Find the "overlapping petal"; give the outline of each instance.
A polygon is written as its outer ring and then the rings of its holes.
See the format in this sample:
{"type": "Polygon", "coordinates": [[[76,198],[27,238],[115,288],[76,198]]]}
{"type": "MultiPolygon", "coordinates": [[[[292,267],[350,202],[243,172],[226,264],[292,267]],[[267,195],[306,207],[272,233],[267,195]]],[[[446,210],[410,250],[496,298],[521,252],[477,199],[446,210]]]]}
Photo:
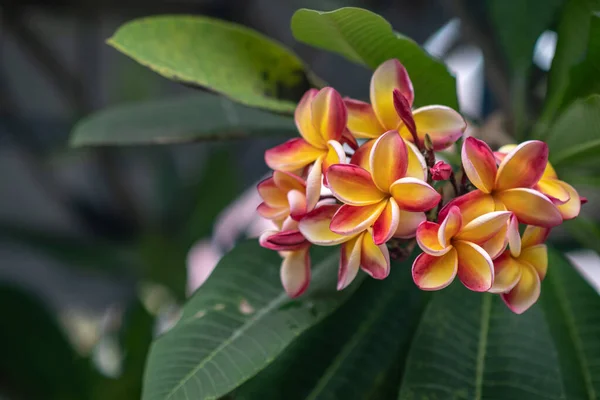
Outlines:
{"type": "Polygon", "coordinates": [[[379,137],[386,129],[382,127],[371,105],[361,101],[345,98],[344,102],[346,106],[348,115],[348,121],[347,126],[348,128],[356,138],[361,138],[374,139],[379,137]]]}
{"type": "Polygon", "coordinates": [[[504,293],[513,289],[517,284],[521,276],[521,265],[511,256],[510,252],[506,251],[495,260],[494,261],[494,283],[489,291],[492,293],[504,293]]]}
{"type": "MultiPolygon", "coordinates": [[[[419,108],[413,111],[412,114],[416,127],[419,139],[423,143],[426,132],[432,140],[434,151],[442,150],[447,148],[457,141],[462,135],[466,128],[466,122],[462,116],[456,111],[449,107],[437,105],[432,105],[419,108]]],[[[401,135],[405,138],[412,137],[407,127],[404,123],[399,129],[401,135]]]]}
{"type": "Polygon", "coordinates": [[[408,211],[419,212],[430,210],[438,204],[441,199],[441,196],[435,189],[425,182],[415,178],[409,177],[404,177],[394,182],[390,188],[390,194],[396,201],[401,209],[408,211]]]}
{"type": "Polygon", "coordinates": [[[334,214],[339,209],[339,205],[322,205],[305,215],[299,223],[298,228],[299,230],[306,239],[312,243],[323,246],[331,246],[339,244],[349,240],[348,236],[341,235],[333,232],[330,229],[330,224],[334,214]]]}
{"type": "Polygon", "coordinates": [[[439,219],[444,219],[449,211],[451,207],[455,206],[459,208],[462,216],[463,224],[465,224],[471,221],[475,218],[486,213],[492,212],[496,210],[494,199],[491,195],[478,190],[474,190],[456,198],[443,207],[439,214],[439,219]]]}
{"type": "Polygon", "coordinates": [[[449,208],[449,209],[442,222],[438,231],[438,239],[439,243],[443,246],[448,246],[450,243],[450,239],[454,237],[462,228],[463,222],[459,207],[453,206],[449,208]]]}
{"type": "Polygon", "coordinates": [[[261,198],[272,207],[284,207],[288,206],[286,192],[282,190],[276,185],[274,177],[270,177],[260,182],[257,186],[257,189],[261,198]]]}
{"type": "Polygon", "coordinates": [[[295,138],[287,141],[282,144],[270,149],[265,152],[265,162],[272,170],[293,171],[303,168],[318,159],[324,153],[324,149],[320,149],[313,146],[301,138],[295,138]]]}
{"type": "Polygon", "coordinates": [[[515,215],[511,216],[508,228],[507,237],[511,255],[514,257],[518,257],[521,253],[522,246],[522,242],[519,231],[519,226],[518,221],[515,215]]]}
{"type": "Polygon", "coordinates": [[[268,231],[262,234],[259,239],[259,242],[262,247],[277,251],[290,251],[302,249],[310,245],[300,231],[296,230],[288,230],[279,232],[268,231]]]}
{"type": "Polygon", "coordinates": [[[400,210],[399,215],[399,221],[397,229],[393,237],[406,239],[415,237],[418,226],[427,219],[425,212],[413,212],[402,210],[400,210]]]}
{"type": "Polygon", "coordinates": [[[380,245],[386,242],[394,235],[397,230],[400,218],[400,210],[394,199],[390,197],[385,208],[373,225],[373,239],[376,245],[380,245]]]}
{"type": "MultiPolygon", "coordinates": [[[[371,172],[370,167],[370,155],[372,148],[376,141],[377,140],[369,140],[359,147],[356,151],[351,158],[350,163],[351,164],[359,166],[364,169],[370,173],[371,172]]],[[[410,164],[410,158],[409,161],[410,164]]]]}
{"type": "Polygon", "coordinates": [[[457,252],[458,256],[458,276],[462,283],[469,289],[473,291],[480,292],[488,291],[491,287],[494,279],[494,274],[493,263],[487,252],[477,245],[468,241],[454,240],[453,245],[457,252]]]}
{"type": "Polygon", "coordinates": [[[507,233],[508,225],[503,226],[499,231],[486,241],[480,245],[488,254],[493,261],[496,258],[506,249],[508,242],[507,233]]]}
{"type": "Polygon", "coordinates": [[[494,236],[499,230],[506,227],[508,221],[511,216],[511,212],[502,211],[498,212],[493,212],[482,215],[476,218],[467,224],[463,226],[459,233],[454,237],[458,240],[468,241],[479,244],[483,243],[494,236]]]}
{"type": "Polygon", "coordinates": [[[392,184],[399,179],[405,176],[408,165],[408,155],[406,146],[404,141],[400,136],[397,131],[393,130],[387,132],[377,139],[371,150],[369,161],[370,165],[370,169],[374,183],[382,192],[387,192],[392,184]]]}
{"type": "Polygon", "coordinates": [[[372,234],[368,231],[364,233],[362,238],[361,255],[361,260],[360,262],[362,269],[372,277],[376,279],[384,279],[389,275],[390,267],[389,253],[385,244],[379,245],[375,244],[372,234]]]}
{"type": "Polygon", "coordinates": [[[541,288],[540,278],[532,266],[528,265],[522,264],[521,269],[521,276],[515,287],[507,293],[502,294],[501,297],[511,311],[517,314],[521,314],[531,307],[536,302],[539,297],[541,288]]]}
{"type": "Polygon", "coordinates": [[[347,122],[347,112],[343,101],[339,93],[334,89],[330,87],[325,87],[318,92],[312,100],[311,105],[312,121],[313,125],[322,138],[321,146],[322,148],[329,140],[340,141],[347,122]]]}
{"type": "Polygon", "coordinates": [[[322,137],[313,125],[312,121],[311,104],[318,91],[317,89],[309,89],[303,96],[296,108],[295,113],[295,120],[296,126],[301,136],[310,144],[314,147],[318,148],[322,147],[323,143],[322,137]]]}
{"type": "Polygon", "coordinates": [[[329,187],[335,197],[344,203],[357,206],[374,204],[379,202],[385,198],[386,194],[378,189],[374,183],[369,172],[360,167],[350,164],[341,164],[331,166],[327,173],[327,179],[329,187]]]}
{"type": "Polygon", "coordinates": [[[522,236],[522,247],[531,247],[545,242],[550,232],[551,229],[537,226],[530,225],[526,227],[526,228],[522,236]]]}
{"type": "Polygon", "coordinates": [[[574,218],[578,216],[580,212],[581,208],[581,199],[578,193],[572,186],[567,183],[563,181],[558,181],[561,186],[569,193],[569,200],[563,204],[556,205],[559,211],[564,220],[569,220],[574,218]]]}
{"type": "Polygon", "coordinates": [[[556,179],[542,179],[536,184],[535,189],[546,195],[556,205],[564,204],[569,201],[570,197],[570,192],[563,186],[563,182],[556,179]]]}
{"type": "Polygon", "coordinates": [[[380,123],[386,130],[393,129],[397,129],[400,121],[394,107],[392,94],[394,89],[398,89],[411,106],[414,98],[413,87],[407,72],[403,65],[397,59],[390,59],[381,64],[374,72],[371,80],[370,91],[370,100],[375,114],[380,123]]]}
{"type": "Polygon", "coordinates": [[[457,251],[452,247],[447,253],[439,257],[424,253],[418,256],[415,260],[412,267],[412,276],[415,283],[421,290],[439,290],[449,285],[454,279],[457,273],[458,265],[457,251]]]}
{"type": "Polygon", "coordinates": [[[466,174],[470,181],[480,190],[485,193],[491,193],[494,188],[497,171],[496,161],[492,151],[486,143],[473,137],[465,138],[461,154],[462,164],[466,174]]]}
{"type": "Polygon", "coordinates": [[[307,210],[307,199],[305,193],[301,192],[297,190],[293,189],[287,193],[290,211],[290,216],[295,220],[300,220],[300,218],[306,214],[307,210]]]}
{"type": "Polygon", "coordinates": [[[355,278],[359,269],[361,261],[361,250],[364,233],[356,236],[350,240],[341,245],[340,264],[338,274],[337,290],[341,290],[347,287],[355,278]]]}
{"type": "Polygon", "coordinates": [[[416,239],[419,246],[424,252],[430,255],[438,257],[443,255],[450,251],[452,247],[448,244],[440,242],[438,238],[438,234],[441,227],[440,225],[429,221],[425,221],[417,227],[416,239]]]}
{"type": "Polygon", "coordinates": [[[307,178],[306,182],[307,184],[306,193],[307,211],[312,210],[316,205],[320,197],[322,185],[323,177],[322,171],[323,167],[323,163],[325,156],[320,156],[314,163],[310,169],[307,178]]]}
{"type": "Polygon", "coordinates": [[[385,200],[378,203],[362,206],[342,205],[338,211],[335,214],[330,225],[330,228],[333,232],[344,235],[352,235],[360,232],[371,226],[380,215],[389,201],[385,200]]]}
{"type": "Polygon", "coordinates": [[[257,212],[264,218],[274,220],[278,220],[286,218],[289,214],[290,210],[287,206],[283,207],[273,207],[268,205],[267,203],[263,202],[257,208],[257,212]]]}
{"type": "Polygon", "coordinates": [[[292,298],[297,297],[304,293],[309,286],[311,273],[310,264],[310,258],[308,248],[296,251],[286,252],[280,269],[280,276],[285,292],[292,298]]]}
{"type": "Polygon", "coordinates": [[[409,142],[405,142],[407,147],[408,161],[408,165],[405,177],[413,177],[425,181],[427,180],[428,168],[427,170],[426,162],[423,156],[415,145],[409,142]]]}
{"type": "Polygon", "coordinates": [[[536,140],[532,140],[521,143],[514,149],[503,159],[498,168],[495,185],[496,190],[504,190],[514,188],[529,188],[536,184],[542,176],[548,162],[548,146],[543,142],[536,140]]]}
{"type": "Polygon", "coordinates": [[[562,223],[562,217],[558,209],[546,196],[535,190],[526,188],[516,188],[502,191],[494,194],[494,197],[503,203],[508,210],[513,212],[521,223],[532,225],[548,227],[553,227],[562,223]]]}
{"type": "Polygon", "coordinates": [[[545,278],[547,271],[548,265],[547,246],[544,244],[539,244],[534,246],[524,248],[521,253],[518,259],[521,263],[522,262],[526,263],[530,265],[535,269],[539,276],[541,281],[545,278]]]}

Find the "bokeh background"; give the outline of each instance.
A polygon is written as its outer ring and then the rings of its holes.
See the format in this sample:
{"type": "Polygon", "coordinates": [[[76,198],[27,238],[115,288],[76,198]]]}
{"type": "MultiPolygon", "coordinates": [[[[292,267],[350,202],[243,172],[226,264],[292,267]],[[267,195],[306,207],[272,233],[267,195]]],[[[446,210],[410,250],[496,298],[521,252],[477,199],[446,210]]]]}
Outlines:
{"type": "MultiPolygon", "coordinates": [[[[288,26],[294,10],[303,7],[327,10],[345,6],[361,6],[383,15],[397,30],[415,39],[433,55],[443,58],[457,77],[461,111],[472,121],[471,131],[498,145],[506,141],[503,130],[511,112],[502,63],[488,47],[481,1],[407,0],[336,1],[332,0],[83,0],[0,0],[0,399],[139,399],[146,350],[153,336],[167,329],[177,318],[179,305],[208,275],[219,258],[237,239],[258,233],[265,225],[255,217],[254,210],[259,201],[252,188],[267,172],[262,153],[283,138],[240,140],[225,144],[203,144],[131,147],[69,148],[69,133],[78,119],[97,110],[128,103],[188,95],[197,91],[157,76],[104,43],[120,24],[137,17],[170,13],[203,14],[241,23],[279,40],[300,55],[318,75],[349,97],[366,98],[371,73],[336,56],[296,43],[288,26]]],[[[550,68],[557,35],[549,30],[539,37],[535,52],[531,104],[537,108],[543,93],[545,72],[550,68]]],[[[595,253],[577,251],[570,253],[592,281],[599,282],[600,263],[595,253]]]]}

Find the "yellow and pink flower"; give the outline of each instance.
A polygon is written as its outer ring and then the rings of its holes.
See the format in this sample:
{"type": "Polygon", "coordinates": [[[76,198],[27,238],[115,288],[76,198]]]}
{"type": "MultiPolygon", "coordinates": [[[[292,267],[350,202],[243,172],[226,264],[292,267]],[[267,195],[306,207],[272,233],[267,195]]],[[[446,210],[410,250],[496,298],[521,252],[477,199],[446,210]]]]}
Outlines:
{"type": "Polygon", "coordinates": [[[431,137],[435,150],[440,150],[448,147],[460,137],[466,128],[466,122],[459,113],[449,107],[438,105],[431,105],[411,110],[414,98],[413,85],[405,68],[397,59],[390,59],[381,64],[375,71],[371,79],[370,88],[370,104],[361,101],[350,99],[344,99],[348,112],[348,128],[356,138],[375,139],[390,130],[397,130],[404,139],[410,142],[414,142],[410,129],[411,122],[404,121],[398,114],[394,104],[393,93],[396,89],[405,101],[405,113],[416,127],[417,136],[422,145],[426,132],[431,137]]]}
{"type": "Polygon", "coordinates": [[[548,266],[547,248],[544,242],[549,233],[549,228],[527,226],[521,239],[519,233],[517,220],[512,219],[508,231],[508,239],[509,249],[505,250],[498,258],[494,260],[495,280],[489,292],[500,293],[503,300],[511,311],[520,314],[526,311],[538,300],[541,289],[541,282],[545,277],[548,266]]]}
{"type": "Polygon", "coordinates": [[[353,235],[372,227],[373,239],[376,245],[384,244],[393,236],[406,238],[414,236],[417,226],[426,219],[424,212],[436,206],[441,199],[440,194],[423,180],[407,175],[409,162],[407,146],[397,131],[390,131],[378,138],[371,149],[369,160],[370,172],[357,165],[348,164],[332,165],[327,173],[328,184],[334,196],[343,204],[333,217],[330,227],[331,231],[343,235],[353,235]]]}
{"type": "Polygon", "coordinates": [[[312,164],[307,180],[307,208],[312,209],[318,203],[321,187],[322,174],[326,172],[330,165],[345,162],[345,153],[341,143],[347,122],[347,112],[343,100],[337,91],[329,86],[318,91],[312,88],[305,94],[297,106],[295,113],[295,120],[298,131],[302,137],[290,140],[265,152],[265,160],[268,166],[274,170],[292,172],[300,170],[312,164]]]}
{"type": "Polygon", "coordinates": [[[294,220],[298,220],[307,212],[306,183],[303,179],[289,172],[278,171],[274,171],[272,176],[259,183],[257,187],[259,194],[264,201],[257,208],[258,213],[263,217],[271,220],[280,228],[286,219],[289,217],[294,220]]]}
{"type": "Polygon", "coordinates": [[[424,252],[415,259],[412,269],[413,280],[422,290],[439,290],[449,285],[457,275],[461,281],[468,289],[479,292],[488,291],[492,286],[494,279],[493,257],[500,253],[506,246],[505,240],[508,222],[512,213],[505,211],[494,211],[479,216],[465,224],[458,207],[453,206],[448,211],[444,219],[439,223],[427,221],[419,225],[416,236],[418,245],[424,252]]]}
{"type": "Polygon", "coordinates": [[[451,206],[458,206],[465,221],[470,221],[481,215],[494,211],[502,211],[507,210],[513,212],[521,223],[546,227],[551,227],[559,225],[563,219],[558,209],[548,197],[534,188],[543,175],[548,161],[548,148],[545,143],[535,140],[525,142],[517,146],[505,156],[498,166],[493,153],[486,142],[470,137],[465,140],[461,154],[463,167],[466,174],[470,181],[477,189],[451,201],[440,213],[443,218],[451,206]]]}

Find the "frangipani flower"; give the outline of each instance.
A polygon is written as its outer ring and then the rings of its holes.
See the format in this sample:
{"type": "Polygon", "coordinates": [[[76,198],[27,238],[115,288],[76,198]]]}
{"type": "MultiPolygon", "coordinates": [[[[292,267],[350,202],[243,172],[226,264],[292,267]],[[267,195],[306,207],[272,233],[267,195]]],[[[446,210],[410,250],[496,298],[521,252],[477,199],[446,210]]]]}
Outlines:
{"type": "MultiPolygon", "coordinates": [[[[481,215],[464,225],[459,207],[451,207],[441,224],[427,221],[419,225],[416,236],[418,245],[424,252],[415,259],[412,269],[413,280],[422,290],[437,290],[448,286],[454,279],[457,274],[460,280],[468,289],[479,292],[483,292],[490,289],[494,280],[494,271],[492,259],[485,249],[486,243],[500,232],[505,232],[511,213],[506,211],[496,211],[481,215]]],[[[504,248],[507,243],[503,242],[504,248]]]]}
{"type": "Polygon", "coordinates": [[[515,147],[497,167],[495,157],[488,145],[483,141],[470,137],[465,140],[462,151],[462,162],[465,173],[471,182],[478,190],[470,192],[451,201],[440,213],[442,219],[451,206],[456,206],[460,208],[463,218],[467,222],[472,220],[478,216],[494,211],[511,210],[522,223],[539,226],[552,227],[562,223],[562,218],[557,208],[548,197],[533,188],[538,182],[542,176],[546,167],[548,158],[548,149],[545,143],[535,140],[525,142],[515,147]]]}
{"type": "Polygon", "coordinates": [[[379,245],[375,244],[373,237],[372,229],[368,228],[351,235],[341,235],[330,230],[331,220],[340,207],[339,205],[325,205],[317,208],[303,217],[299,224],[299,231],[312,243],[323,246],[332,246],[342,243],[337,289],[341,290],[348,286],[355,278],[360,268],[375,279],[384,279],[389,275],[390,265],[389,252],[385,244],[379,245]]]}
{"type": "Polygon", "coordinates": [[[406,144],[396,131],[389,131],[378,139],[374,144],[369,157],[370,172],[356,165],[344,164],[331,166],[327,174],[328,184],[334,196],[344,203],[333,217],[330,228],[333,232],[343,235],[352,235],[363,231],[372,226],[373,237],[375,245],[381,245],[393,237],[414,237],[417,226],[426,219],[424,212],[436,206],[441,199],[440,194],[424,181],[413,177],[406,176],[408,165],[408,156],[406,144]]]}
{"type": "Polygon", "coordinates": [[[289,215],[293,220],[298,220],[307,212],[306,183],[303,179],[291,173],[280,171],[274,171],[272,177],[266,179],[259,183],[257,187],[259,193],[263,201],[257,208],[258,213],[265,218],[272,220],[280,227],[289,215]]]}
{"type": "Polygon", "coordinates": [[[505,250],[494,262],[495,274],[495,280],[489,292],[496,293],[501,293],[501,297],[511,311],[521,314],[534,304],[540,296],[541,282],[545,277],[548,265],[547,248],[544,242],[549,233],[549,229],[540,227],[528,226],[521,239],[519,233],[517,220],[513,220],[510,224],[508,236],[509,249],[505,250]]]}
{"type": "MultiPolygon", "coordinates": [[[[547,196],[557,207],[564,221],[578,217],[581,207],[581,199],[578,193],[572,186],[565,182],[558,179],[557,173],[555,171],[550,162],[548,162],[542,176],[534,188],[547,196]]],[[[497,159],[501,160],[511,151],[517,146],[515,144],[502,146],[498,151],[494,153],[497,159]]]]}
{"type": "Polygon", "coordinates": [[[460,137],[466,128],[466,124],[461,115],[449,107],[438,105],[433,105],[419,108],[411,112],[414,96],[413,87],[407,72],[403,65],[397,59],[390,59],[381,64],[375,71],[372,77],[370,87],[370,104],[361,101],[350,99],[344,99],[348,112],[348,128],[356,138],[375,139],[390,130],[397,130],[405,140],[412,142],[413,137],[405,122],[400,118],[394,106],[393,93],[396,88],[405,100],[408,113],[416,126],[416,131],[422,144],[426,133],[430,135],[435,150],[440,150],[448,147],[460,137]]]}
{"type": "Polygon", "coordinates": [[[312,88],[305,94],[297,106],[295,113],[295,123],[302,137],[290,140],[265,152],[265,160],[268,166],[274,170],[291,172],[299,170],[314,163],[307,179],[307,209],[312,209],[316,205],[320,194],[322,173],[326,172],[330,165],[345,162],[345,153],[340,143],[347,125],[347,115],[346,108],[341,97],[337,91],[329,86],[318,91],[312,88]]]}

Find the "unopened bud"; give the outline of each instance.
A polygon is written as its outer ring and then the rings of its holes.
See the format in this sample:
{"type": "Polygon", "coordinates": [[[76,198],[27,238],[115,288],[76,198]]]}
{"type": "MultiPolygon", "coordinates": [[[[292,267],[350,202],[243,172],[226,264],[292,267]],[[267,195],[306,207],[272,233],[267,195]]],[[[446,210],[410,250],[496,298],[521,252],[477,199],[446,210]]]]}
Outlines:
{"type": "Polygon", "coordinates": [[[452,167],[444,161],[438,161],[434,166],[430,168],[430,172],[433,180],[436,181],[443,181],[449,179],[453,172],[452,167]]]}

